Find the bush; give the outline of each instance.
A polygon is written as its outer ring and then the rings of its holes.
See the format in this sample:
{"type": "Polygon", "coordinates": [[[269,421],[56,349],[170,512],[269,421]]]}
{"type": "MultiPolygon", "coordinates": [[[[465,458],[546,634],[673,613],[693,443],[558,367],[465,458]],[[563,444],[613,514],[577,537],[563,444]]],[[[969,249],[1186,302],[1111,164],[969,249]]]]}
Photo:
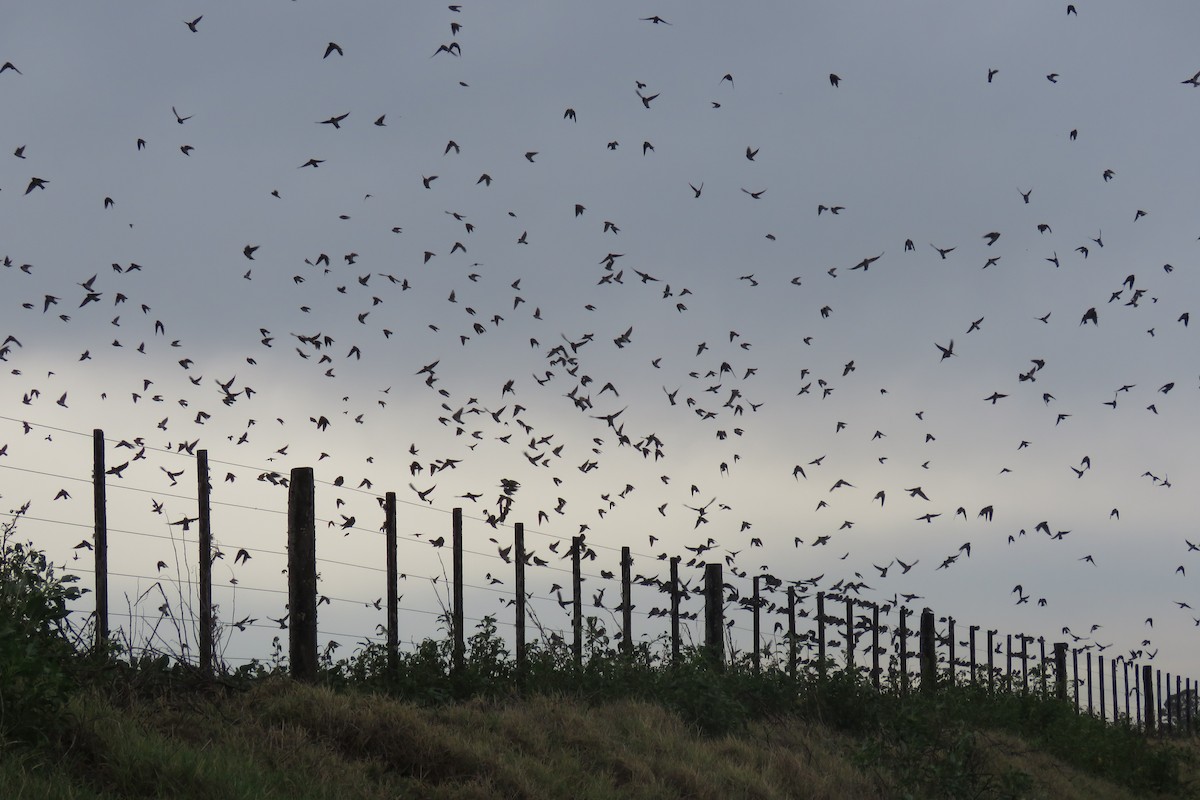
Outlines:
{"type": "Polygon", "coordinates": [[[29,740],[45,734],[59,713],[73,682],[72,663],[76,654],[70,639],[67,603],[83,594],[78,587],[70,585],[79,579],[73,575],[57,575],[53,564],[31,543],[14,542],[15,520],[0,526],[0,737],[29,740]]]}

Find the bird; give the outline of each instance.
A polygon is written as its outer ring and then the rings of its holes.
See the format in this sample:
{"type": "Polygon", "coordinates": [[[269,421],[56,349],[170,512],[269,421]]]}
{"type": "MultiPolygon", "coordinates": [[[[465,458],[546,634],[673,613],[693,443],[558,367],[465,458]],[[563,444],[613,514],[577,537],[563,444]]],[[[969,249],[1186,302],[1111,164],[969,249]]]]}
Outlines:
{"type": "Polygon", "coordinates": [[[334,42],[329,42],[327,45],[322,58],[325,59],[335,52],[340,56],[344,56],[344,52],[341,46],[334,42]]]}
{"type": "Polygon", "coordinates": [[[828,78],[831,86],[837,88],[840,84],[841,80],[840,76],[834,73],[830,73],[828,78]]]}
{"type": "Polygon", "coordinates": [[[174,105],[171,109],[178,124],[183,125],[187,121],[191,119],[195,115],[181,116],[174,105]]]}
{"type": "Polygon", "coordinates": [[[190,21],[183,21],[190,31],[194,33],[198,32],[197,24],[203,19],[203,15],[201,15],[190,21]]]}

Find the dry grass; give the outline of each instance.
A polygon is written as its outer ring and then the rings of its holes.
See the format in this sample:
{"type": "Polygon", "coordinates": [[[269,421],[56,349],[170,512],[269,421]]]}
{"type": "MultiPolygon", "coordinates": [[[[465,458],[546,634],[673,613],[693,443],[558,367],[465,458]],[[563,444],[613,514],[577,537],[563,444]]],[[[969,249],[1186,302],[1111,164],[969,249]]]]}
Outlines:
{"type": "MultiPolygon", "coordinates": [[[[894,777],[861,765],[863,743],[810,722],[759,722],[735,736],[707,737],[657,705],[631,700],[591,705],[567,698],[541,696],[501,702],[477,700],[427,708],[368,694],[342,692],[270,678],[241,693],[178,694],[113,702],[93,692],[72,700],[73,741],[61,765],[8,756],[0,757],[0,796],[62,798],[157,797],[186,798],[557,798],[763,798],[897,798],[894,777]]],[[[981,733],[977,739],[987,772],[1000,775],[1013,768],[1031,776],[1026,788],[1015,796],[1038,798],[1134,798],[1130,793],[1073,768],[1007,734],[981,733]]]]}

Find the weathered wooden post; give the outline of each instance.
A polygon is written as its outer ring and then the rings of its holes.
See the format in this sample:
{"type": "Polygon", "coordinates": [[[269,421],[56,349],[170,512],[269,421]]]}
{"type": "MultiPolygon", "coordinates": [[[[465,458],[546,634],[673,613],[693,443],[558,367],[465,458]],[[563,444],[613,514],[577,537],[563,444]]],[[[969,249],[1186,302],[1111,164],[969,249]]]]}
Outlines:
{"type": "Polygon", "coordinates": [[[1141,679],[1142,675],[1136,665],[1133,665],[1134,683],[1134,691],[1139,699],[1135,705],[1137,726],[1141,729],[1143,722],[1142,711],[1144,703],[1144,695],[1141,689],[1141,679]]]}
{"type": "Polygon", "coordinates": [[[1106,721],[1106,707],[1105,684],[1104,661],[1103,655],[1097,655],[1097,662],[1098,685],[1099,699],[1099,705],[1100,717],[1102,721],[1106,721]]]}
{"type": "Polygon", "coordinates": [[[995,652],[994,643],[994,637],[997,631],[989,629],[987,632],[988,650],[987,664],[988,672],[988,692],[993,693],[995,684],[995,675],[994,656],[995,652]]]}
{"type": "Polygon", "coordinates": [[[1145,726],[1147,732],[1153,734],[1156,729],[1157,714],[1156,697],[1153,685],[1153,668],[1147,663],[1142,669],[1142,697],[1145,709],[1145,726]]]}
{"type": "Polygon", "coordinates": [[[290,472],[288,511],[288,585],[289,657],[292,676],[297,680],[312,681],[316,679],[318,670],[317,649],[317,604],[315,538],[316,534],[314,477],[312,467],[295,467],[290,472]]]}
{"type": "MultiPolygon", "coordinates": [[[[1172,695],[1171,688],[1171,676],[1169,672],[1166,675],[1166,686],[1165,693],[1161,693],[1161,684],[1160,687],[1160,695],[1161,701],[1165,714],[1165,725],[1162,732],[1166,734],[1170,734],[1174,732],[1173,723],[1173,713],[1171,699],[1172,695]]],[[[1163,676],[1160,670],[1159,677],[1163,676]]]]}
{"type": "Polygon", "coordinates": [[[787,590],[788,606],[788,639],[789,643],[788,666],[788,674],[794,680],[797,675],[797,653],[796,630],[796,619],[795,608],[796,602],[794,585],[789,585],[787,590]]]}
{"type": "Polygon", "coordinates": [[[936,688],[937,680],[936,661],[936,639],[934,613],[927,608],[922,611],[920,623],[920,646],[921,690],[925,692],[933,692],[936,688]]]}
{"type": "Polygon", "coordinates": [[[818,673],[820,678],[824,679],[826,675],[826,636],[825,623],[824,592],[818,592],[817,597],[818,652],[818,673]]]}
{"type": "Polygon", "coordinates": [[[464,669],[466,648],[465,639],[464,605],[463,535],[463,519],[461,507],[454,507],[452,511],[452,536],[453,620],[452,625],[454,633],[452,659],[452,667],[455,672],[460,672],[464,669]]]}
{"type": "Polygon", "coordinates": [[[95,579],[95,646],[98,651],[107,648],[109,636],[108,601],[106,493],[105,478],[105,466],[104,435],[102,429],[94,429],[93,434],[94,565],[95,579]]]}
{"type": "Polygon", "coordinates": [[[910,613],[907,607],[901,606],[899,616],[899,647],[900,689],[901,697],[908,694],[908,640],[907,617],[910,613]]]}
{"type": "Polygon", "coordinates": [[[846,673],[851,675],[855,673],[855,640],[853,606],[853,599],[846,596],[845,601],[846,606],[845,623],[846,630],[845,634],[846,638],[845,653],[845,669],[846,673]]]}
{"type": "Polygon", "coordinates": [[[1113,722],[1116,723],[1120,721],[1120,710],[1118,702],[1117,675],[1117,657],[1110,659],[1111,685],[1111,692],[1112,704],[1113,722]]]}
{"type": "Polygon", "coordinates": [[[1040,695],[1045,698],[1047,691],[1046,658],[1045,637],[1038,637],[1040,661],[1040,695]]]}
{"type": "Polygon", "coordinates": [[[1029,687],[1028,684],[1028,665],[1029,661],[1028,654],[1028,647],[1029,637],[1025,633],[1020,634],[1021,644],[1022,678],[1022,690],[1024,694],[1028,694],[1029,687]]]}
{"type": "Polygon", "coordinates": [[[386,492],[384,500],[385,521],[386,593],[386,623],[387,627],[386,640],[388,670],[393,673],[398,665],[398,648],[399,644],[398,623],[398,605],[399,601],[398,586],[398,542],[397,519],[397,496],[395,492],[386,492]]]}
{"type": "Polygon", "coordinates": [[[1012,692],[1012,661],[1013,657],[1012,638],[1012,634],[1006,634],[1006,672],[1004,685],[1006,692],[1012,692]]]}
{"type": "Polygon", "coordinates": [[[631,550],[627,545],[621,548],[621,592],[622,614],[622,649],[627,657],[631,657],[633,652],[632,619],[631,584],[631,567],[632,563],[631,550]]]}
{"type": "Polygon", "coordinates": [[[1192,681],[1189,676],[1185,682],[1185,693],[1184,697],[1186,698],[1184,714],[1184,722],[1186,733],[1190,735],[1192,732],[1192,719],[1195,702],[1192,686],[1192,681]]]}
{"type": "Polygon", "coordinates": [[[1073,689],[1073,697],[1076,713],[1078,713],[1080,708],[1080,699],[1079,695],[1080,691],[1080,686],[1078,656],[1079,652],[1078,648],[1072,648],[1072,667],[1073,689]]]}
{"type": "Polygon", "coordinates": [[[203,449],[197,451],[197,459],[199,578],[199,623],[200,669],[203,676],[211,677],[213,673],[213,639],[214,625],[212,603],[212,550],[210,504],[211,483],[209,478],[208,451],[203,449]]]}
{"type": "Polygon", "coordinates": [[[1055,695],[1057,699],[1065,701],[1067,698],[1067,669],[1066,660],[1067,644],[1064,642],[1058,642],[1053,645],[1053,649],[1055,668],[1055,695]]]}
{"type": "Polygon", "coordinates": [[[872,603],[872,683],[877,692],[881,686],[880,652],[879,641],[879,620],[880,610],[877,603],[872,603]]]}
{"type": "Polygon", "coordinates": [[[573,656],[576,667],[581,669],[583,648],[582,631],[582,589],[581,560],[583,541],[582,536],[573,536],[571,548],[573,599],[572,621],[573,631],[573,656]]]}
{"type": "Polygon", "coordinates": [[[724,630],[723,607],[724,597],[723,588],[722,567],[720,563],[710,563],[705,565],[705,646],[712,665],[718,669],[722,669],[724,664],[724,630]]]}
{"type": "MultiPolygon", "coordinates": [[[[1130,663],[1124,660],[1122,664],[1123,669],[1124,685],[1124,704],[1125,720],[1127,725],[1132,723],[1132,717],[1130,711],[1130,696],[1129,681],[1130,663]]],[[[1136,671],[1135,673],[1135,682],[1136,680],[1136,671]]]]}
{"type": "Polygon", "coordinates": [[[752,579],[752,600],[753,604],[752,629],[753,640],[752,657],[752,666],[754,674],[759,674],[761,667],[761,659],[760,646],[761,640],[760,617],[760,575],[755,575],[752,579]]]}
{"type": "Polygon", "coordinates": [[[514,557],[515,627],[515,650],[516,664],[519,676],[523,676],[527,666],[526,625],[526,616],[525,561],[526,557],[524,539],[524,525],[521,521],[514,524],[514,557]]]}
{"type": "Polygon", "coordinates": [[[956,643],[955,636],[955,621],[953,617],[948,617],[948,658],[949,664],[948,681],[948,685],[952,687],[956,685],[956,660],[955,647],[956,643]]]}
{"type": "Polygon", "coordinates": [[[1093,716],[1093,695],[1092,672],[1092,655],[1089,649],[1085,654],[1086,677],[1087,683],[1087,715],[1093,716]]]}
{"type": "Polygon", "coordinates": [[[977,686],[978,679],[977,674],[976,639],[976,633],[979,629],[979,625],[970,625],[969,630],[970,666],[971,676],[971,684],[973,688],[977,686]]]}
{"type": "Polygon", "coordinates": [[[679,616],[680,592],[678,570],[680,559],[679,555],[670,559],[670,598],[671,642],[672,664],[678,664],[680,657],[680,631],[679,616]]]}

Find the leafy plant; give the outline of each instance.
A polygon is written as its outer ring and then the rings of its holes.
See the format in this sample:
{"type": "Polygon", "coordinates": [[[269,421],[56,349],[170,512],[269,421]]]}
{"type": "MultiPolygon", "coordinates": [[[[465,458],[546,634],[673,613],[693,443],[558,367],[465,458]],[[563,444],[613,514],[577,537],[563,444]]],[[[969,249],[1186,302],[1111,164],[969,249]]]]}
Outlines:
{"type": "Polygon", "coordinates": [[[77,656],[70,637],[72,632],[68,620],[68,603],[82,595],[75,575],[58,575],[53,564],[30,543],[14,541],[16,523],[13,519],[0,527],[0,737],[29,738],[44,734],[61,708],[73,684],[72,660],[77,656]]]}

